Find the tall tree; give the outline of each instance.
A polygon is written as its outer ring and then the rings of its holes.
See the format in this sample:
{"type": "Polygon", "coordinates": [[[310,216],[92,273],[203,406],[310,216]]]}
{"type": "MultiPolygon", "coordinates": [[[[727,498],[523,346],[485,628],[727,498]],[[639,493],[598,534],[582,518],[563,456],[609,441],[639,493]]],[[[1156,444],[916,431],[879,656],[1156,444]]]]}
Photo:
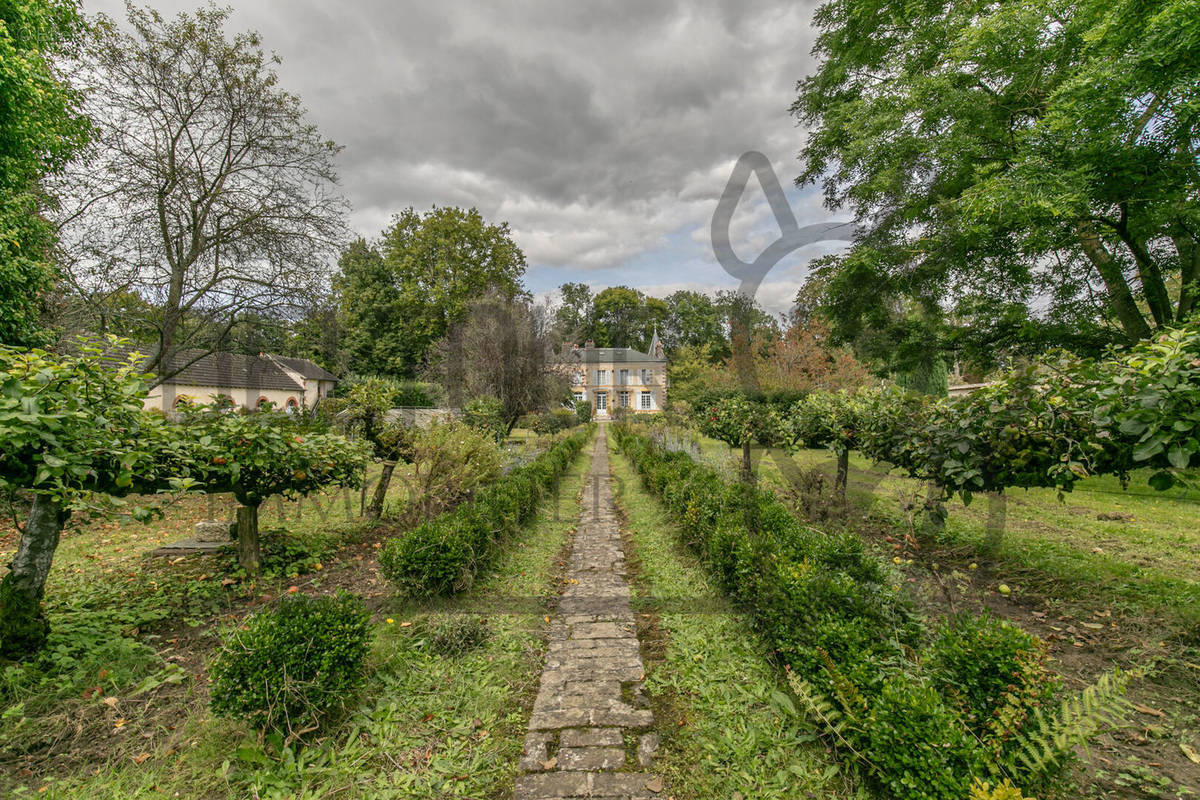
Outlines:
{"type": "Polygon", "coordinates": [[[145,367],[164,381],[191,363],[175,356],[184,347],[199,347],[191,361],[211,349],[249,312],[280,314],[304,309],[328,282],[328,266],[344,238],[346,203],[336,192],[335,144],[322,138],[297,97],[278,88],[274,55],[265,54],[257,33],[224,34],[229,10],[210,6],[166,20],[154,11],[128,6],[129,33],[101,15],[79,69],[90,85],[87,109],[97,122],[97,137],[85,163],[68,173],[63,189],[70,197],[61,214],[63,237],[72,257],[67,270],[73,290],[100,308],[115,294],[134,292],[153,304],[154,316],[138,323],[152,325],[158,336],[145,367]]]}
{"type": "Polygon", "coordinates": [[[590,286],[582,283],[567,282],[560,286],[561,304],[555,311],[555,320],[560,336],[569,341],[580,344],[590,339],[595,339],[593,297],[590,286]]]}
{"type": "Polygon", "coordinates": [[[451,328],[447,336],[433,348],[430,373],[445,386],[452,405],[461,408],[470,398],[491,397],[499,400],[505,432],[509,433],[522,415],[571,398],[566,376],[552,365],[551,336],[552,316],[546,307],[534,305],[525,296],[510,300],[482,299],[472,303],[466,318],[451,328]]]}
{"type": "Polygon", "coordinates": [[[84,144],[90,127],[80,112],[80,97],[63,80],[55,61],[73,51],[82,34],[82,23],[73,0],[33,0],[0,3],[0,343],[27,346],[41,343],[46,336],[40,332],[41,296],[55,281],[53,228],[42,215],[53,202],[43,189],[43,178],[61,171],[84,144]]]}
{"type": "Polygon", "coordinates": [[[1200,12],[1195,0],[1023,0],[940,2],[896,6],[883,0],[829,0],[817,11],[819,69],[801,82],[792,113],[813,131],[801,154],[799,185],[823,181],[829,207],[851,209],[867,229],[847,254],[826,261],[827,299],[837,334],[845,340],[878,322],[873,316],[897,297],[908,298],[944,324],[1016,332],[1047,341],[1066,328],[1107,326],[1116,337],[1133,342],[1191,315],[1200,289],[1200,12]]]}
{"type": "Polygon", "coordinates": [[[396,216],[377,242],[356,241],[343,253],[334,288],[339,292],[346,350],[358,371],[410,378],[424,365],[429,347],[447,334],[451,326],[463,320],[472,302],[487,295],[508,302],[526,294],[520,283],[526,264],[524,255],[513,240],[507,223],[488,224],[475,208],[435,207],[422,215],[410,207],[396,216]]]}
{"type": "Polygon", "coordinates": [[[646,296],[641,291],[624,286],[606,288],[593,297],[594,337],[596,344],[603,347],[629,347],[641,350],[647,349],[656,326],[661,328],[668,315],[668,305],[661,299],[646,296]]]}
{"type": "Polygon", "coordinates": [[[681,290],[673,293],[666,298],[667,314],[660,337],[669,356],[684,347],[696,349],[706,348],[710,356],[718,357],[728,351],[722,311],[709,295],[693,291],[681,290]]]}

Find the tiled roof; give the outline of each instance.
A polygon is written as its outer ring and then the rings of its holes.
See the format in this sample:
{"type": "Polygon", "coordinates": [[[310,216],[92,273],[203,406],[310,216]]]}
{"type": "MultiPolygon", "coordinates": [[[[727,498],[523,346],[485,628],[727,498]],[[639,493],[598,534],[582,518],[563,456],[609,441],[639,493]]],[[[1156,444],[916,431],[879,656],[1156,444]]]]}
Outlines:
{"type": "MultiPolygon", "coordinates": [[[[206,355],[164,382],[169,384],[237,388],[266,389],[304,392],[304,387],[287,374],[281,367],[270,359],[262,357],[219,352],[206,355]]],[[[196,350],[182,350],[170,361],[174,365],[185,363],[196,356],[196,350]]]]}
{"type": "Polygon", "coordinates": [[[301,374],[308,379],[334,381],[338,380],[337,376],[326,370],[308,359],[286,357],[269,354],[264,354],[268,357],[301,374]]]}

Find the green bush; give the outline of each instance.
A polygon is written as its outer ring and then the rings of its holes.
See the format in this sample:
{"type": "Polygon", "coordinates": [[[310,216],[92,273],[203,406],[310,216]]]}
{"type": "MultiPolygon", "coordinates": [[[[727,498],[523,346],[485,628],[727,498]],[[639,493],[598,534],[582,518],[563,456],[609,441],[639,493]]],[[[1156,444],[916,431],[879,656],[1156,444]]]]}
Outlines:
{"type": "Polygon", "coordinates": [[[872,702],[852,740],[869,761],[870,776],[893,798],[908,800],[960,800],[968,793],[971,777],[977,770],[977,751],[971,738],[958,722],[957,717],[934,688],[898,672],[888,679],[872,702]]]}
{"type": "Polygon", "coordinates": [[[423,523],[408,533],[390,539],[379,556],[383,573],[404,593],[415,596],[447,595],[467,588],[481,568],[490,560],[498,539],[530,518],[546,490],[554,487],[591,435],[594,428],[590,426],[559,439],[529,464],[514,469],[501,479],[478,490],[470,501],[423,523]]]}
{"type": "Polygon", "coordinates": [[[926,666],[934,685],[959,712],[960,719],[990,752],[995,762],[1004,764],[1010,774],[1014,774],[1013,755],[1017,734],[1026,728],[1035,709],[1048,709],[1062,682],[1047,669],[1044,644],[1034,636],[1010,623],[985,614],[981,616],[962,615],[944,624],[931,644],[926,666]]]}
{"type": "Polygon", "coordinates": [[[496,442],[501,442],[506,438],[508,431],[504,418],[504,408],[502,403],[499,399],[489,396],[480,396],[471,399],[462,407],[461,416],[463,422],[483,435],[493,438],[496,442]]]}
{"type": "Polygon", "coordinates": [[[1007,774],[1036,787],[1050,776],[1046,769],[1030,769],[1020,757],[1022,725],[1032,721],[1039,728],[1037,711],[1050,701],[1059,686],[1045,668],[1043,647],[1035,637],[1011,625],[989,618],[963,617],[945,625],[935,636],[925,664],[913,659],[924,638],[920,623],[899,593],[890,567],[866,552],[861,539],[851,533],[827,534],[804,527],[772,493],[728,482],[684,453],[666,451],[626,422],[613,428],[620,447],[633,463],[648,490],[661,498],[722,588],[749,611],[752,624],[787,667],[829,704],[816,718],[850,747],[867,775],[885,796],[899,800],[963,800],[973,776],[1007,774]]]}
{"type": "Polygon", "coordinates": [[[579,424],[585,424],[591,421],[592,417],[592,409],[590,401],[577,401],[574,405],[575,413],[579,424]]]}
{"type": "Polygon", "coordinates": [[[243,627],[228,634],[211,668],[212,708],[219,715],[242,719],[260,729],[297,735],[314,727],[328,713],[353,694],[364,679],[364,661],[372,641],[369,615],[361,598],[346,592],[333,597],[296,597],[283,599],[278,609],[256,613],[243,627]]]}

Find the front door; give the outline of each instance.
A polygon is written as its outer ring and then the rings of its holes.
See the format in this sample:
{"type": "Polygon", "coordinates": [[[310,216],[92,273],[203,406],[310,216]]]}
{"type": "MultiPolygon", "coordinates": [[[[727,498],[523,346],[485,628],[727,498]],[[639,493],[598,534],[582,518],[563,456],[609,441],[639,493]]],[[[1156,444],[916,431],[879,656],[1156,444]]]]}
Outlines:
{"type": "Polygon", "coordinates": [[[596,395],[596,410],[598,415],[606,415],[607,411],[607,392],[598,392],[596,395]]]}

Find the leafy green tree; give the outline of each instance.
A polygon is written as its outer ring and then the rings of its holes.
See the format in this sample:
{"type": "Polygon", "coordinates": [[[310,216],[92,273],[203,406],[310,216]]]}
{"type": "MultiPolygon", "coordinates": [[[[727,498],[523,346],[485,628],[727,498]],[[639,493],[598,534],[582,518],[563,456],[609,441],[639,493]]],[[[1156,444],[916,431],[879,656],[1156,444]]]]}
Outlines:
{"type": "Polygon", "coordinates": [[[667,313],[661,332],[661,337],[667,354],[672,356],[682,348],[692,348],[694,352],[705,347],[712,358],[718,359],[729,351],[724,326],[724,315],[715,301],[707,295],[694,291],[680,290],[666,297],[667,313]]]}
{"type": "Polygon", "coordinates": [[[400,377],[414,377],[424,364],[430,346],[466,317],[470,303],[482,297],[497,297],[508,302],[526,294],[520,283],[527,261],[512,237],[507,223],[488,224],[474,208],[436,207],[422,215],[410,207],[396,216],[377,242],[356,241],[343,253],[334,286],[340,295],[345,349],[358,370],[400,377]]]}
{"type": "Polygon", "coordinates": [[[826,305],[843,341],[884,322],[896,298],[908,298],[942,323],[987,339],[1046,344],[1071,328],[1107,329],[1119,340],[1136,341],[1188,317],[1200,292],[1200,35],[1200,16],[1193,0],[1129,0],[953,2],[901,6],[881,0],[829,0],[817,11],[819,69],[803,80],[792,113],[813,132],[802,151],[800,184],[824,182],[829,207],[851,209],[867,229],[847,254],[825,260],[826,305]]]}
{"type": "Polygon", "coordinates": [[[635,289],[619,286],[602,290],[593,297],[594,339],[598,347],[629,347],[643,351],[647,349],[656,326],[661,328],[668,314],[667,304],[661,299],[650,297],[635,289]]]}
{"type": "Polygon", "coordinates": [[[397,386],[394,381],[378,377],[368,377],[357,380],[347,391],[346,398],[332,401],[336,423],[343,432],[362,439],[370,445],[374,458],[382,464],[380,477],[367,510],[368,519],[378,519],[381,515],[392,476],[399,461],[411,461],[414,433],[402,420],[389,418],[389,413],[395,405],[397,386]]]}
{"type": "Polygon", "coordinates": [[[41,297],[54,283],[57,272],[51,252],[55,242],[54,230],[42,214],[51,202],[41,183],[47,175],[58,173],[85,143],[90,127],[80,112],[80,96],[66,85],[54,62],[71,53],[81,37],[83,25],[73,0],[28,0],[0,3],[0,343],[27,346],[44,342],[45,336],[40,331],[41,297]]]}
{"type": "Polygon", "coordinates": [[[555,322],[560,336],[574,343],[582,345],[586,340],[595,339],[593,298],[591,290],[587,284],[568,282],[559,286],[563,301],[555,313],[555,322]]]}
{"type": "MultiPolygon", "coordinates": [[[[62,530],[73,510],[81,507],[92,493],[103,495],[149,494],[172,488],[183,488],[190,453],[176,426],[142,410],[148,386],[134,363],[113,364],[98,345],[85,345],[78,356],[56,356],[41,350],[22,351],[0,346],[0,456],[0,489],[11,501],[15,492],[32,494],[32,505],[7,575],[0,582],[0,655],[18,658],[40,649],[50,628],[40,607],[45,585],[62,530]]],[[[136,517],[147,519],[147,508],[134,508],[136,517]]]]}
{"type": "Polygon", "coordinates": [[[239,413],[219,404],[185,409],[184,423],[191,441],[190,477],[208,493],[231,492],[241,505],[237,511],[238,555],[240,565],[251,575],[257,572],[261,561],[258,532],[258,514],[260,505],[271,496],[300,497],[330,486],[360,487],[369,454],[369,445],[334,434],[308,431],[286,414],[267,410],[253,413],[239,413]]]}

